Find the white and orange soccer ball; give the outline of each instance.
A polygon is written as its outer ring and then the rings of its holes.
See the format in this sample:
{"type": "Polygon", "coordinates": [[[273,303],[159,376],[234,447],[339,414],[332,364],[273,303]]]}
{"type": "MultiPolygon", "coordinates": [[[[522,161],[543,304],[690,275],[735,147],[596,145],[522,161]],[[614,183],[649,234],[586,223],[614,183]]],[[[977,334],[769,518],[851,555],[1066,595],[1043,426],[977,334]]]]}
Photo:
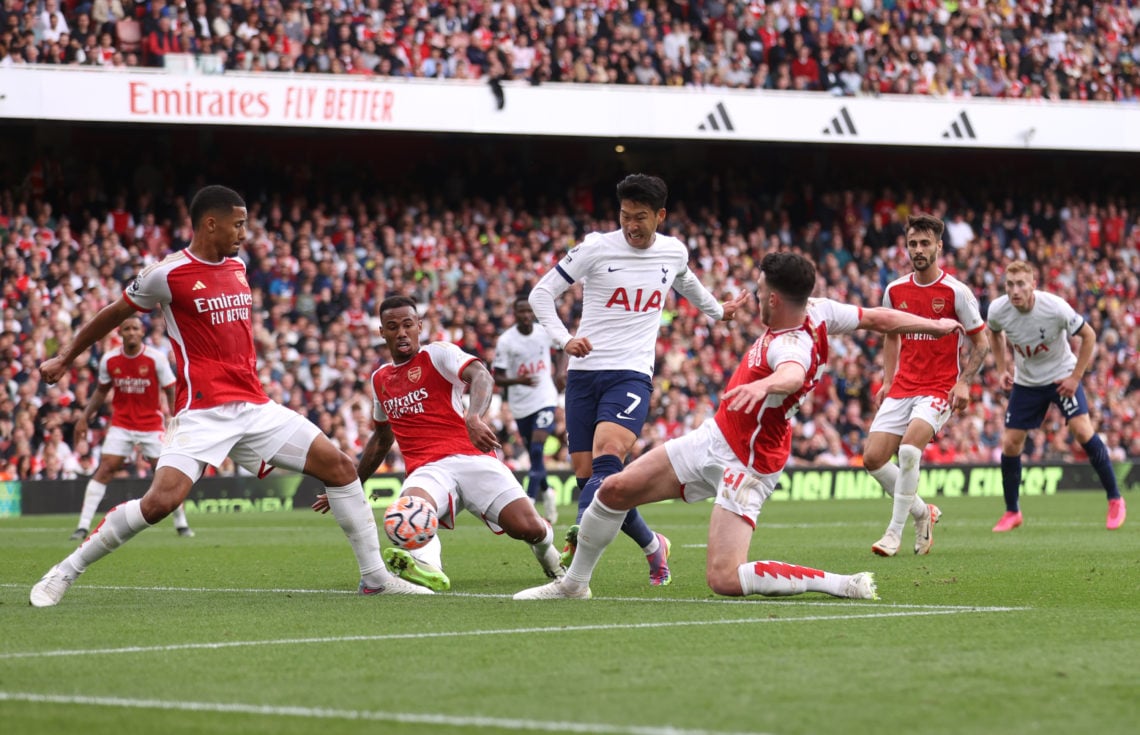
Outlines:
{"type": "Polygon", "coordinates": [[[419,496],[410,495],[400,497],[386,509],[384,516],[384,531],[393,544],[404,549],[417,549],[427,544],[435,537],[438,527],[438,516],[431,504],[419,496]]]}

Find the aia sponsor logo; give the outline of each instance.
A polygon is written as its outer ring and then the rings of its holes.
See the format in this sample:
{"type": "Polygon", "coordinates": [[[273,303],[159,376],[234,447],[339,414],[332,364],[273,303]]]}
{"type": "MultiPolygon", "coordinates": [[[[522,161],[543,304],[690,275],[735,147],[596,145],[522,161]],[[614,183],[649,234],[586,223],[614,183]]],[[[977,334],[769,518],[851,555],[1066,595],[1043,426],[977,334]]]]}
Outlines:
{"type": "Polygon", "coordinates": [[[618,287],[613,293],[605,305],[606,308],[619,308],[627,311],[638,312],[659,311],[663,308],[664,294],[658,290],[653,290],[646,294],[643,289],[639,288],[631,295],[624,287],[618,287]]]}

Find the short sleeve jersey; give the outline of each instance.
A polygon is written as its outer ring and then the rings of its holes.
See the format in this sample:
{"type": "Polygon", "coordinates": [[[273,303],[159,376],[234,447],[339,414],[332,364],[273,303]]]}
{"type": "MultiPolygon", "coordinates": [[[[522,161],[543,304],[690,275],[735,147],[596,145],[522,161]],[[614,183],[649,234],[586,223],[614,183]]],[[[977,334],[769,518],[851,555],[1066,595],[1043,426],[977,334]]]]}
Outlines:
{"type": "Polygon", "coordinates": [[[1053,294],[1035,290],[1033,307],[1024,314],[1010,303],[1008,296],[1001,296],[992,303],[987,316],[987,324],[994,333],[1003,332],[1014,353],[1014,383],[1029,387],[1049,385],[1069,377],[1078,361],[1070,346],[1069,339],[1081,330],[1086,321],[1066,301],[1053,294]]]}
{"type": "MultiPolygon", "coordinates": [[[[932,396],[945,397],[957,381],[960,373],[959,350],[963,336],[957,333],[940,337],[924,334],[900,334],[899,363],[888,396],[892,398],[903,398],[917,396],[932,396]]],[[[976,298],[967,286],[944,272],[934,283],[924,285],[916,283],[912,274],[890,282],[884,292],[882,305],[930,319],[953,318],[960,322],[969,336],[975,334],[985,327],[976,298]]]]}
{"type": "Polygon", "coordinates": [[[149,432],[164,431],[164,422],[160,400],[161,390],[176,382],[176,378],[165,356],[156,349],[144,345],[141,351],[134,356],[126,355],[119,346],[103,355],[98,368],[98,381],[101,386],[110,386],[112,390],[112,406],[111,425],[132,431],[149,432]]]}
{"type": "Polygon", "coordinates": [[[793,393],[768,395],[755,414],[728,410],[726,402],[722,401],[713,418],[735,455],[747,466],[762,474],[771,474],[782,470],[790,455],[792,438],[791,421],[804,397],[813,390],[828,355],[827,322],[816,322],[809,317],[802,326],[776,332],[766,331],[752,346],[728,383],[726,390],[771,376],[782,363],[794,362],[802,366],[806,374],[804,385],[793,393]]]}
{"type": "Polygon", "coordinates": [[[675,279],[688,270],[688,249],[679,239],[658,233],[653,246],[645,250],[634,249],[626,242],[622,232],[618,230],[606,233],[592,233],[562,258],[548,277],[563,277],[569,284],[581,283],[583,290],[583,313],[575,336],[589,338],[594,349],[585,358],[570,356],[569,370],[634,370],[652,376],[656,342],[661,324],[661,314],[675,279]]]}
{"type": "Polygon", "coordinates": [[[505,331],[497,341],[492,368],[503,370],[508,378],[534,376],[538,378],[537,385],[516,384],[507,387],[507,399],[511,413],[516,418],[529,416],[544,408],[555,406],[558,395],[552,378],[551,361],[552,340],[540,324],[535,324],[530,334],[523,335],[515,325],[505,331]]]}
{"type": "Polygon", "coordinates": [[[467,365],[478,359],[451,343],[436,342],[423,345],[418,353],[409,360],[398,365],[390,363],[381,366],[370,376],[374,396],[373,418],[376,423],[388,422],[398,443],[409,474],[422,465],[450,456],[484,454],[473,445],[467,432],[462,398],[466,385],[461,376],[467,365]]]}
{"type": "Polygon", "coordinates": [[[269,400],[262,387],[256,369],[256,357],[251,322],[252,295],[246,278],[244,262],[237,258],[228,258],[218,263],[205,262],[182,250],[143,270],[124,292],[124,297],[136,310],[146,313],[159,306],[165,317],[167,331],[177,362],[177,388],[176,411],[209,408],[230,402],[265,403],[269,400]]]}

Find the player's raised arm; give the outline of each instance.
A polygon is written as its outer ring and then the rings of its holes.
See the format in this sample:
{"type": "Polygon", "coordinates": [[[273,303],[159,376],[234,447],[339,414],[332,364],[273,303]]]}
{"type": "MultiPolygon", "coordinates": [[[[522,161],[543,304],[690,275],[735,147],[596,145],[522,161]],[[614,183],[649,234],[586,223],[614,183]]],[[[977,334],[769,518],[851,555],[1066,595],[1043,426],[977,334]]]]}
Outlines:
{"type": "Polygon", "coordinates": [[[676,278],[673,284],[674,289],[712,319],[728,321],[732,318],[742,302],[741,298],[747,298],[747,294],[743,294],[725,304],[731,307],[731,312],[726,312],[726,306],[722,306],[711,292],[705,287],[691,270],[687,268],[676,278]]]}
{"type": "Polygon", "coordinates": [[[964,333],[964,328],[957,320],[946,318],[932,320],[903,311],[884,307],[863,308],[859,328],[887,334],[916,333],[941,337],[956,332],[964,333]]]}
{"type": "Polygon", "coordinates": [[[115,301],[101,309],[91,320],[82,326],[70,344],[55,356],[45,361],[40,368],[41,377],[47,384],[53,384],[59,381],[75,359],[96,342],[108,334],[127,318],[137,313],[133,306],[121,297],[115,301]]]}

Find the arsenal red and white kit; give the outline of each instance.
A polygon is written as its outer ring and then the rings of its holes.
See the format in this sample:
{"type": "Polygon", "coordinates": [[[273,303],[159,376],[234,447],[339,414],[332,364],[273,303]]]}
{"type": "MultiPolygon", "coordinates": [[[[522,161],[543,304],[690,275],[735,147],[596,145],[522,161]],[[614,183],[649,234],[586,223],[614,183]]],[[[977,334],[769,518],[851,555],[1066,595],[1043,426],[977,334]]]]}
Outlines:
{"type": "Polygon", "coordinates": [[[152,347],[143,346],[142,350],[134,356],[127,355],[118,347],[106,353],[99,362],[98,381],[101,386],[109,385],[113,388],[111,426],[133,431],[148,432],[162,432],[165,427],[160,401],[160,391],[174,383],[176,378],[165,356],[152,347]]]}
{"type": "Polygon", "coordinates": [[[146,312],[160,306],[166,319],[166,328],[177,362],[177,389],[176,412],[192,409],[205,409],[232,402],[266,403],[269,399],[262,388],[256,369],[256,358],[250,315],[252,300],[244,263],[235,256],[214,264],[196,258],[187,250],[182,250],[143,270],[124,292],[124,297],[137,311],[146,312]]]}
{"type": "Polygon", "coordinates": [[[467,365],[478,359],[450,343],[437,342],[424,345],[416,355],[403,364],[384,364],[371,375],[374,399],[373,418],[378,423],[389,422],[400,448],[408,476],[422,465],[456,455],[485,455],[470,441],[465,421],[462,397],[466,384],[460,376],[467,365]]]}
{"type": "MultiPolygon", "coordinates": [[[[963,336],[957,333],[940,337],[922,334],[902,334],[897,371],[888,394],[891,399],[924,396],[945,398],[958,379],[960,374],[959,349],[963,336]]],[[[953,318],[962,324],[969,336],[983,329],[985,324],[980,314],[977,300],[967,286],[944,272],[935,282],[925,285],[915,283],[914,273],[889,283],[883,294],[883,306],[900,310],[930,319],[953,318]]]]}
{"type": "Polygon", "coordinates": [[[801,326],[779,331],[766,331],[753,345],[728,383],[726,392],[739,385],[761,380],[773,374],[780,365],[786,362],[796,362],[806,370],[805,384],[795,392],[784,395],[769,395],[755,413],[728,410],[726,403],[722,401],[714,417],[716,424],[736,456],[748,467],[763,475],[782,471],[791,451],[791,419],[803,399],[814,387],[822,366],[826,364],[828,354],[827,323],[815,323],[809,317],[801,326]]]}

